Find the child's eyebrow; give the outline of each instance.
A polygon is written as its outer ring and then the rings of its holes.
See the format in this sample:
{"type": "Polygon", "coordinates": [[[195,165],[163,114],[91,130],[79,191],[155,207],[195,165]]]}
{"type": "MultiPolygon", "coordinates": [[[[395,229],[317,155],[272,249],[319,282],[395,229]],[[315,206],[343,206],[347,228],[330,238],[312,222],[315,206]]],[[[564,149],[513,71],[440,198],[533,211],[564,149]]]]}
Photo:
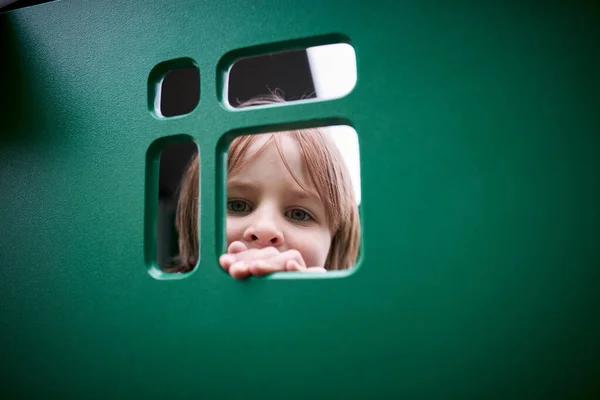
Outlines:
{"type": "Polygon", "coordinates": [[[237,189],[244,190],[257,190],[260,188],[259,187],[256,183],[248,181],[243,181],[234,179],[230,179],[227,183],[228,188],[229,187],[233,187],[237,189]]]}
{"type": "Polygon", "coordinates": [[[288,192],[288,193],[290,197],[300,200],[315,200],[320,202],[321,200],[317,192],[311,191],[306,191],[299,189],[293,189],[288,192]]]}

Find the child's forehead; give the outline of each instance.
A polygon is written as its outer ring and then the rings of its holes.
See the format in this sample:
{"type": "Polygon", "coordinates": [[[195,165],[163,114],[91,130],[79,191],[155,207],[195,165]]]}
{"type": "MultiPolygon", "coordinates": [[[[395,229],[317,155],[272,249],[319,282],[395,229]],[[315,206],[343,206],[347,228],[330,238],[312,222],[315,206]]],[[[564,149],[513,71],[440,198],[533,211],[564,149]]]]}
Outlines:
{"type": "Polygon", "coordinates": [[[260,134],[252,136],[250,144],[243,155],[243,157],[248,158],[258,156],[263,153],[272,154],[276,152],[283,158],[291,161],[296,160],[301,163],[303,163],[303,153],[299,142],[291,135],[287,133],[272,133],[268,134],[260,134]]]}
{"type": "Polygon", "coordinates": [[[265,134],[255,135],[250,142],[241,156],[241,160],[244,166],[231,175],[231,177],[238,176],[251,175],[255,177],[259,175],[264,178],[269,177],[275,179],[290,179],[302,187],[312,191],[316,189],[314,183],[310,177],[308,162],[305,157],[303,150],[295,137],[287,133],[276,133],[274,134],[265,134]]]}
{"type": "Polygon", "coordinates": [[[250,135],[249,140],[250,138],[251,144],[249,150],[251,149],[255,150],[263,146],[269,141],[269,145],[274,144],[275,140],[277,140],[280,142],[286,141],[290,141],[296,142],[292,136],[287,132],[276,132],[274,133],[266,133],[260,134],[250,135]]]}
{"type": "Polygon", "coordinates": [[[246,151],[247,153],[250,152],[255,152],[266,144],[274,135],[275,134],[269,133],[265,134],[257,134],[249,136],[250,144],[250,145],[246,151]]]}

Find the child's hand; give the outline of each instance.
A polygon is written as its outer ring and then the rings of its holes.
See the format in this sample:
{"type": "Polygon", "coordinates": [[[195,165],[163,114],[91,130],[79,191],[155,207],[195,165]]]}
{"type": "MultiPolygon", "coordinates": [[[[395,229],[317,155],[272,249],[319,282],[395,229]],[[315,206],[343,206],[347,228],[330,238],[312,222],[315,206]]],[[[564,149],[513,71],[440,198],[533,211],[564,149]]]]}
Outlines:
{"type": "Polygon", "coordinates": [[[264,276],[276,272],[292,271],[301,272],[327,272],[323,267],[307,267],[300,253],[295,250],[289,250],[281,252],[274,247],[268,247],[261,249],[248,249],[246,245],[239,241],[235,241],[228,247],[228,253],[221,256],[219,261],[222,267],[233,277],[237,279],[244,279],[250,276],[264,276]]]}

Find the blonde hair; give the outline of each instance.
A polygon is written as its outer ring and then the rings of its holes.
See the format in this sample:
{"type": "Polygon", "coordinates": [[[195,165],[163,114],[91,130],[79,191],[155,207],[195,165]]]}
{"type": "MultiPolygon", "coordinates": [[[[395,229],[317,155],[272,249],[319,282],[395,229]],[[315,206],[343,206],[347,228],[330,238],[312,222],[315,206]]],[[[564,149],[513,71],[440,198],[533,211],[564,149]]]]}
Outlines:
{"type": "MultiPolygon", "coordinates": [[[[324,268],[328,270],[338,270],[350,268],[356,263],[360,242],[360,221],[349,172],[339,150],[322,128],[312,128],[236,137],[229,147],[228,176],[234,175],[255,158],[273,141],[284,164],[294,179],[302,188],[306,189],[292,171],[283,154],[281,143],[281,135],[288,135],[298,143],[310,183],[315,187],[327,213],[329,228],[332,233],[332,240],[324,268]],[[265,134],[271,136],[253,156],[244,161],[244,156],[254,141],[265,134]]],[[[186,272],[193,269],[198,259],[198,197],[199,163],[197,153],[189,163],[181,183],[178,201],[176,220],[176,227],[179,233],[179,254],[175,266],[168,272],[186,272]]],[[[283,101],[276,96],[269,99],[263,98],[245,103],[244,105],[268,104],[283,101]]]]}

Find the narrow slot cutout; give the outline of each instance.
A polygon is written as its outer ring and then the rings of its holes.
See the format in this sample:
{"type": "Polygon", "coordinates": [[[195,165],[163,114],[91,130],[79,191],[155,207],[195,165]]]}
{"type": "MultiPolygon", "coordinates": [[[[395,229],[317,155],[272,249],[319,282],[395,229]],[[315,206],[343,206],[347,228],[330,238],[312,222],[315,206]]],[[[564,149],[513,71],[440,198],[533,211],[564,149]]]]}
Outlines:
{"type": "Polygon", "coordinates": [[[150,244],[146,249],[147,255],[150,259],[151,274],[159,279],[169,279],[176,275],[186,274],[194,270],[199,260],[199,209],[200,205],[199,174],[200,168],[198,146],[187,134],[160,139],[151,146],[148,153],[150,165],[147,182],[147,234],[150,244]]]}

